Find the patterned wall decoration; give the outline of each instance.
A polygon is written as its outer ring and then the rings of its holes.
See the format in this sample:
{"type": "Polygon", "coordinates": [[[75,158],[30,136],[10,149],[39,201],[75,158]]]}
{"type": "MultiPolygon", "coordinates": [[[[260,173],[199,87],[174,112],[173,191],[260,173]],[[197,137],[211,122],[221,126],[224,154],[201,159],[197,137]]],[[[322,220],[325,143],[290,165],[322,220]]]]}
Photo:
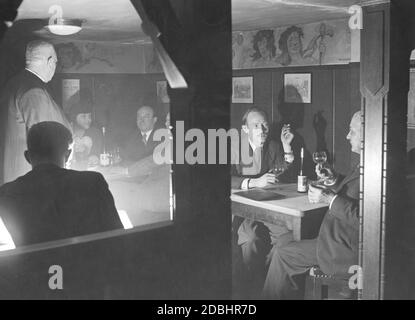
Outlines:
{"type": "Polygon", "coordinates": [[[233,32],[232,39],[233,68],[238,69],[261,68],[294,66],[323,65],[334,64],[346,64],[350,62],[351,58],[351,34],[347,20],[332,20],[302,25],[295,25],[264,30],[233,32]]]}

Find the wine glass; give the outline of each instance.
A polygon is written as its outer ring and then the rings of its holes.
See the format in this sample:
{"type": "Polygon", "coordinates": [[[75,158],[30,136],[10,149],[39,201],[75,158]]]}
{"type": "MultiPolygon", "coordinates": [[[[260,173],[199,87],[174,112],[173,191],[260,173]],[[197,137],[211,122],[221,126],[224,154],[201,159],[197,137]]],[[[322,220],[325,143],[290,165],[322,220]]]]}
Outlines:
{"type": "MultiPolygon", "coordinates": [[[[324,151],[313,152],[313,161],[319,166],[320,172],[324,174],[328,171],[324,169],[323,166],[327,161],[327,153],[324,151]]],[[[324,179],[320,178],[317,181],[317,183],[321,183],[324,179]]]]}
{"type": "Polygon", "coordinates": [[[285,169],[285,167],[281,164],[276,164],[275,168],[274,168],[273,172],[275,175],[276,181],[279,182],[279,180],[278,179],[280,175],[284,173],[285,169]]]}
{"type": "Polygon", "coordinates": [[[120,151],[118,147],[116,149],[115,147],[114,154],[114,160],[113,158],[114,164],[117,164],[121,162],[121,160],[120,151]]]}

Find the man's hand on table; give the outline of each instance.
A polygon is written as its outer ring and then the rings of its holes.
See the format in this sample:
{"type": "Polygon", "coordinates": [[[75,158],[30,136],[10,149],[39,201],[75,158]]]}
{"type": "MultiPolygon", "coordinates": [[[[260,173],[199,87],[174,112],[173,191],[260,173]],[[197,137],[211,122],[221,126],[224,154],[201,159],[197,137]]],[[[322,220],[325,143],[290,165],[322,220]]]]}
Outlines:
{"type": "Polygon", "coordinates": [[[317,187],[310,184],[309,187],[308,194],[308,198],[311,204],[312,203],[324,203],[330,205],[331,202],[335,196],[334,192],[326,188],[321,187],[317,187]]]}
{"type": "Polygon", "coordinates": [[[128,176],[128,169],[127,167],[117,166],[113,166],[109,168],[109,174],[113,175],[117,175],[128,176]]]}
{"type": "Polygon", "coordinates": [[[88,157],[88,166],[91,167],[98,166],[99,164],[99,159],[96,155],[92,155],[88,157]]]}
{"type": "Polygon", "coordinates": [[[276,177],[274,173],[265,173],[264,175],[258,178],[253,178],[249,180],[249,188],[261,188],[265,187],[270,184],[275,184],[276,180],[276,177]]]}

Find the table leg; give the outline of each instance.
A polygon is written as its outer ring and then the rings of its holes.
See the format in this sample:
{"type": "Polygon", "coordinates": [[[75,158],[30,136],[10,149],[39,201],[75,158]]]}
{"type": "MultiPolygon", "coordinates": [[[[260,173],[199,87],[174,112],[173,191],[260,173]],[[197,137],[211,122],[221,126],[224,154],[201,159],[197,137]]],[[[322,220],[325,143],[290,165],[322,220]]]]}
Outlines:
{"type": "Polygon", "coordinates": [[[301,217],[292,217],[292,229],[294,241],[300,241],[301,239],[301,217]]]}

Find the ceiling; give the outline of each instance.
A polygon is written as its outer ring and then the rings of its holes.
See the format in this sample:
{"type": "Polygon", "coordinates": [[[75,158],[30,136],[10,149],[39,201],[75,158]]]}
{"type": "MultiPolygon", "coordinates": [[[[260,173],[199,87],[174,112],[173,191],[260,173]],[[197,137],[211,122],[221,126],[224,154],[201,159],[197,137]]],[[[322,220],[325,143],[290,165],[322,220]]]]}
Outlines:
{"type": "Polygon", "coordinates": [[[355,4],[359,4],[369,1],[351,0],[232,0],[232,19],[233,29],[238,31],[245,30],[251,30],[296,24],[301,23],[307,23],[324,20],[343,18],[350,16],[347,11],[349,7],[355,4]]]}
{"type": "MultiPolygon", "coordinates": [[[[130,43],[146,41],[146,37],[140,29],[141,20],[129,0],[24,0],[19,9],[17,20],[21,22],[28,21],[37,21],[37,30],[39,25],[39,21],[30,19],[47,19],[52,15],[47,12],[52,5],[61,5],[64,18],[71,18],[84,19],[83,30],[78,34],[71,36],[66,36],[65,39],[72,40],[107,41],[130,43]]],[[[373,0],[232,0],[232,21],[234,30],[251,30],[281,26],[292,24],[302,23],[348,17],[347,9],[352,5],[373,2],[373,0]]],[[[48,31],[42,29],[36,32],[46,37],[52,37],[48,31]]]]}
{"type": "MultiPolygon", "coordinates": [[[[48,12],[49,8],[54,5],[58,5],[62,7],[62,18],[82,19],[85,20],[82,31],[75,35],[64,37],[67,39],[105,41],[132,41],[146,38],[141,29],[141,21],[133,6],[129,0],[32,0],[23,0],[18,12],[17,20],[28,19],[43,19],[47,20],[52,16],[48,12]]],[[[46,37],[51,37],[50,32],[41,29],[38,33],[46,37]]]]}

